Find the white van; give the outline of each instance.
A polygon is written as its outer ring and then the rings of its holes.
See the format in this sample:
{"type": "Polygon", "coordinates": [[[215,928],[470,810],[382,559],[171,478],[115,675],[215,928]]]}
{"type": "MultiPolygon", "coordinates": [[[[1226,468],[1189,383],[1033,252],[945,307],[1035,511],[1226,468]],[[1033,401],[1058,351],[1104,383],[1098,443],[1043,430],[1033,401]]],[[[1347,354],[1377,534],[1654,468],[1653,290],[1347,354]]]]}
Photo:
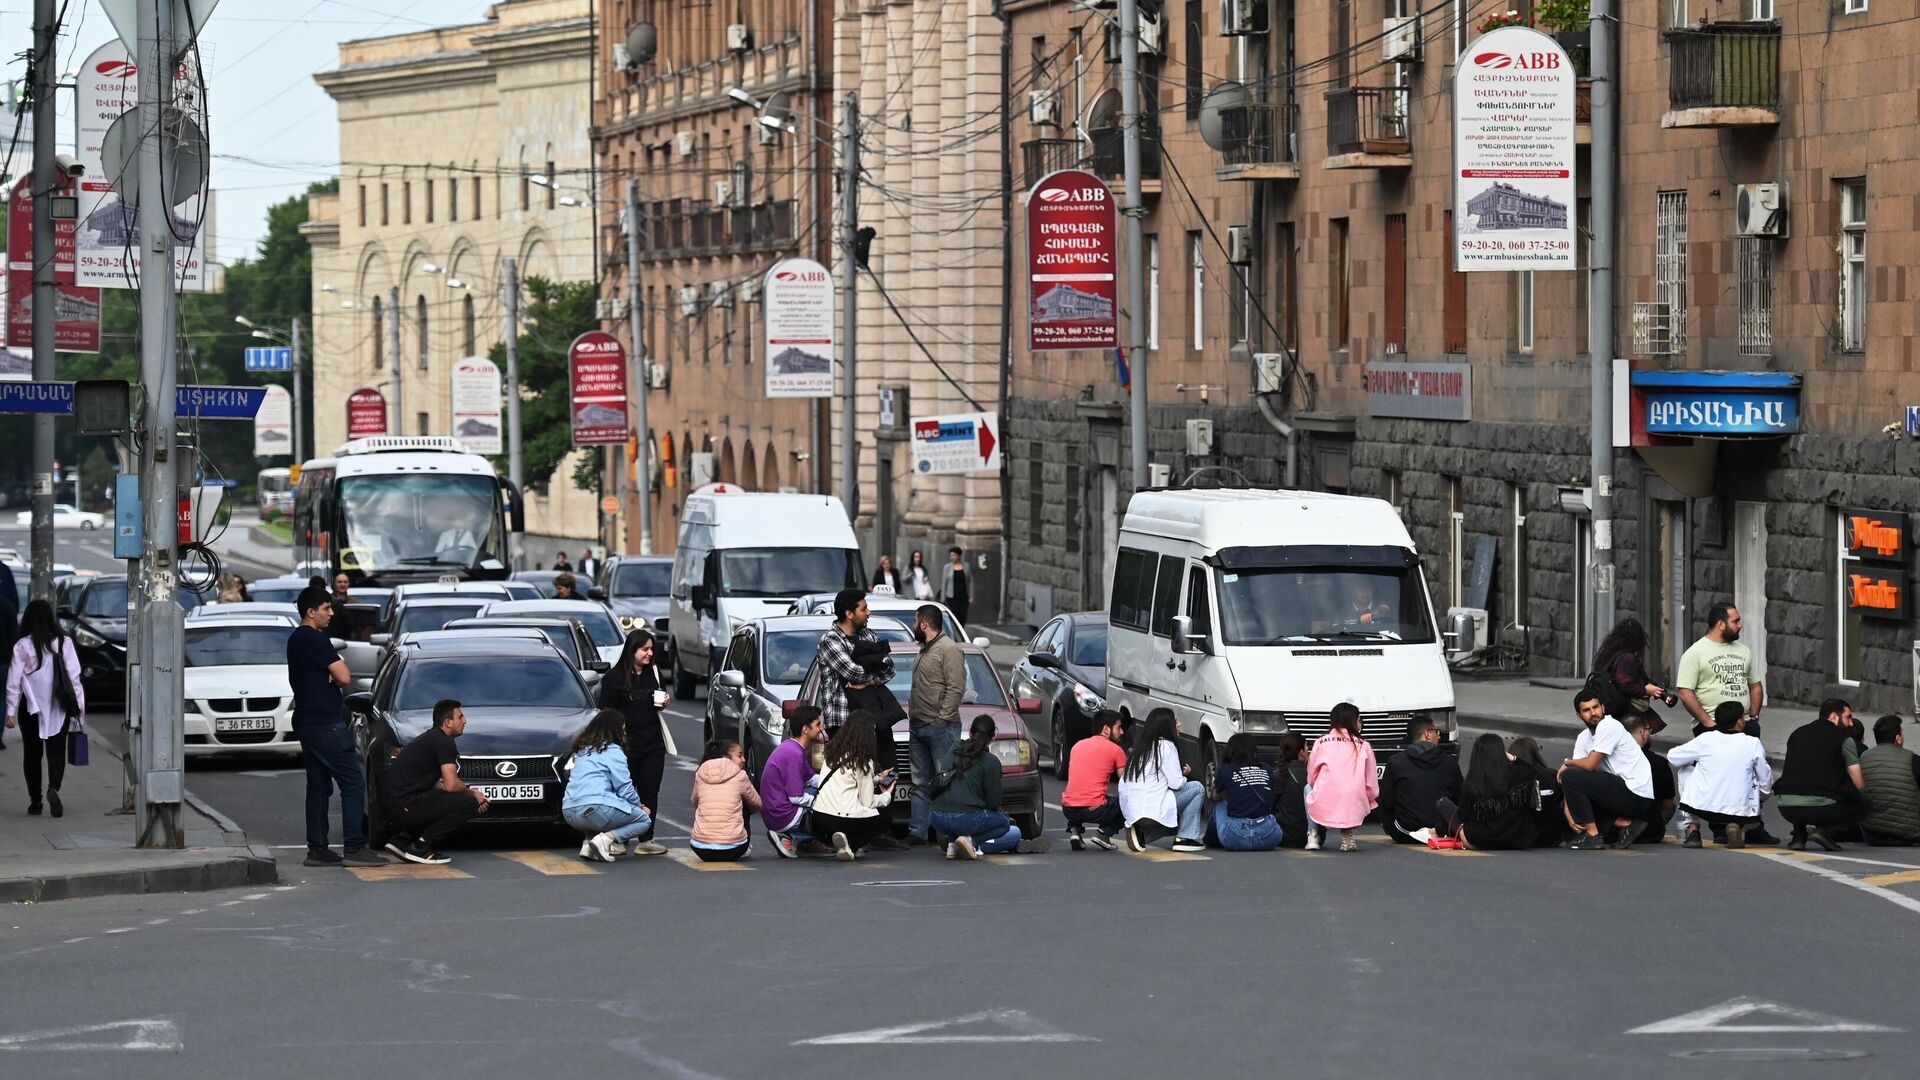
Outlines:
{"type": "Polygon", "coordinates": [[[681,700],[693,699],[696,685],[710,678],[736,629],[755,618],[784,614],[800,595],[865,585],[861,553],[844,506],[837,497],[813,494],[732,492],[690,495],[683,507],[673,567],[669,614],[674,692],[681,700]]]}
{"type": "Polygon", "coordinates": [[[1210,774],[1229,736],[1246,731],[1269,756],[1283,733],[1293,730],[1311,740],[1327,731],[1333,705],[1351,701],[1362,713],[1364,733],[1381,759],[1403,743],[1411,714],[1427,712],[1453,744],[1456,728],[1454,696],[1419,559],[1409,535],[1391,504],[1379,500],[1300,491],[1221,489],[1144,491],[1132,496],[1120,534],[1109,610],[1108,703],[1134,719],[1157,707],[1172,707],[1181,722],[1183,756],[1210,774]]]}

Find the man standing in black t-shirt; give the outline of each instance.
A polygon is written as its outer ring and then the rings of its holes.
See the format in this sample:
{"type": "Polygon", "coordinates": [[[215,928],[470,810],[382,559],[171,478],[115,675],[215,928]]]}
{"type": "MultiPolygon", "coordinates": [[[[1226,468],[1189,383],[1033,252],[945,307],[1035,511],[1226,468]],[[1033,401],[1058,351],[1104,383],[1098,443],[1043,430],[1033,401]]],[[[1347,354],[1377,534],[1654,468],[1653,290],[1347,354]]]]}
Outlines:
{"type": "Polygon", "coordinates": [[[403,847],[391,840],[387,846],[408,861],[421,864],[442,865],[452,861],[437,851],[439,844],[475,815],[488,810],[488,798],[459,779],[456,740],[466,729],[466,717],[458,701],[446,698],[434,704],[432,727],[407,745],[389,767],[387,775],[401,813],[395,828],[414,839],[403,847]]]}
{"type": "Polygon", "coordinates": [[[296,600],[302,623],[291,633],[287,645],[288,678],[293,698],[292,728],[302,748],[307,777],[306,798],[307,853],[302,863],[307,866],[389,866],[389,859],[366,848],[365,807],[366,781],[352,735],[345,722],[340,689],[350,684],[351,675],[325,631],[334,611],[325,586],[309,586],[296,600]],[[329,848],[327,813],[333,787],[340,790],[344,856],[329,848]]]}

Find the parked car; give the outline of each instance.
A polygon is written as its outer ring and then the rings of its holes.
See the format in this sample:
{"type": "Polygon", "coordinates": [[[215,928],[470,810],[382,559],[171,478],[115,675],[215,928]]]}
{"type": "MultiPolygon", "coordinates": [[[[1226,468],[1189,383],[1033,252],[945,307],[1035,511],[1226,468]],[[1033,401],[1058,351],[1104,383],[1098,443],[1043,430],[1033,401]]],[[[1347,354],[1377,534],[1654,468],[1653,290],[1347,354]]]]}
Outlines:
{"type": "Polygon", "coordinates": [[[396,602],[422,598],[440,598],[511,599],[511,592],[502,581],[469,581],[443,580],[441,581],[404,583],[393,587],[393,597],[396,602]]]}
{"type": "MultiPolygon", "coordinates": [[[[1044,805],[1037,752],[1021,716],[1040,712],[1041,701],[1031,698],[1010,700],[984,648],[964,642],[967,682],[959,712],[962,729],[982,712],[995,719],[996,733],[990,748],[1003,767],[1003,808],[1025,835],[1042,836],[1044,805]]],[[[907,719],[900,720],[893,729],[897,781],[891,806],[895,825],[906,822],[912,788],[907,719]]],[[[917,643],[895,643],[892,648],[896,676],[887,684],[904,707],[910,696],[914,661],[920,653],[917,643]]],[[[819,706],[824,702],[822,674],[817,661],[808,668],[796,698],[782,705],[783,716],[803,703],[819,706]]]]}
{"type": "MultiPolygon", "coordinates": [[[[83,511],[70,504],[59,503],[55,505],[53,515],[54,528],[78,528],[90,531],[102,527],[106,521],[105,516],[97,512],[83,511]]],[[[16,526],[24,528],[32,526],[33,512],[29,509],[18,512],[15,517],[16,526]]]]}
{"type": "Polygon", "coordinates": [[[184,732],[188,758],[262,751],[297,755],[301,750],[291,727],[292,698],[286,663],[287,639],[296,623],[286,616],[231,614],[213,618],[196,612],[188,618],[184,632],[184,732]]]}
{"type": "Polygon", "coordinates": [[[496,601],[485,606],[478,614],[486,618],[535,616],[540,617],[561,617],[576,620],[583,626],[602,659],[611,664],[617,660],[624,642],[624,636],[605,605],[594,601],[570,600],[541,600],[537,601],[496,601]]]}
{"type": "Polygon", "coordinates": [[[450,621],[474,617],[489,601],[482,595],[468,598],[429,596],[394,602],[389,615],[378,631],[368,634],[365,639],[334,639],[335,646],[346,663],[352,676],[351,690],[358,691],[370,689],[376,674],[393,645],[406,634],[438,630],[450,621]]]}
{"type": "Polygon", "coordinates": [[[230,602],[209,601],[198,606],[192,613],[193,618],[202,620],[236,618],[255,618],[263,616],[285,617],[297,624],[299,619],[297,606],[291,602],[235,601],[230,602]]]}
{"type": "MultiPolygon", "coordinates": [[[[523,586],[529,586],[537,592],[537,596],[515,597],[515,599],[553,599],[556,593],[554,579],[560,573],[570,571],[540,570],[515,572],[511,580],[523,586]]],[[[577,586],[581,594],[595,600],[606,600],[605,596],[599,586],[575,571],[577,586]]]]}
{"type": "Polygon", "coordinates": [[[375,844],[389,836],[387,767],[393,755],[430,726],[433,704],[448,697],[461,701],[469,726],[459,742],[461,780],[486,793],[494,805],[473,824],[558,823],[571,743],[596,711],[578,671],[543,638],[430,634],[395,646],[371,690],[347,695],[346,714],[368,777],[369,835],[375,844]]]}
{"type": "MultiPolygon", "coordinates": [[[[988,643],[986,638],[968,638],[966,629],[945,605],[937,601],[922,601],[887,593],[869,592],[866,597],[870,613],[887,615],[898,619],[911,629],[919,607],[929,603],[941,609],[943,620],[943,632],[953,640],[984,646],[988,643]]],[[[794,614],[825,614],[832,617],[835,593],[813,593],[798,598],[789,610],[794,614]]]]}
{"type": "Polygon", "coordinates": [[[622,632],[643,626],[664,635],[670,610],[672,556],[615,556],[607,559],[598,584],[622,632]]]}
{"type": "Polygon", "coordinates": [[[1013,667],[1009,681],[1015,695],[1041,698],[1047,744],[1057,778],[1066,779],[1068,755],[1073,745],[1096,730],[1095,715],[1105,707],[1108,614],[1098,611],[1061,615],[1046,623],[1031,641],[1025,654],[1013,667]]]}
{"type": "MultiPolygon", "coordinates": [[[[62,625],[73,637],[82,671],[82,685],[90,706],[126,701],[128,593],[127,578],[124,574],[64,577],[55,584],[55,606],[62,625]]],[[[174,592],[176,602],[189,613],[200,605],[200,597],[191,590],[180,586],[174,592]]]]}
{"type": "Polygon", "coordinates": [[[602,674],[611,668],[610,662],[600,659],[598,650],[579,620],[559,617],[510,616],[483,616],[454,620],[443,627],[442,632],[507,629],[538,632],[579,670],[590,688],[597,686],[602,674]]]}
{"type": "MultiPolygon", "coordinates": [[[[704,728],[705,741],[719,736],[737,739],[746,753],[749,773],[757,783],[763,764],[786,735],[782,703],[798,697],[801,682],[817,654],[820,637],[834,624],[830,615],[778,615],[750,620],[735,630],[721,668],[710,682],[704,728]]],[[[912,644],[911,629],[888,616],[874,617],[868,625],[883,641],[912,644]]]]}

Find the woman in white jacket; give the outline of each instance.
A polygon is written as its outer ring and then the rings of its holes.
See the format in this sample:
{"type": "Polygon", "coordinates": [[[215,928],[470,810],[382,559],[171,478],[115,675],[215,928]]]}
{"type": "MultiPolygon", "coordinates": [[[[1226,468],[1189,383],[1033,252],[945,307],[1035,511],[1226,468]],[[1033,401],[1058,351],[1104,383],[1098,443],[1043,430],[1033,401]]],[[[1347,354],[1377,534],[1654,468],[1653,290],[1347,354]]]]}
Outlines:
{"type": "Polygon", "coordinates": [[[1187,767],[1181,763],[1175,739],[1180,728],[1177,719],[1170,709],[1153,709],[1137,728],[1118,787],[1118,802],[1126,825],[1125,839],[1129,850],[1139,852],[1152,840],[1142,838],[1140,824],[1143,820],[1159,827],[1159,836],[1170,830],[1176,833],[1174,851],[1204,851],[1202,815],[1205,791],[1201,783],[1187,778],[1187,767]]]}
{"type": "MultiPolygon", "coordinates": [[[[1679,806],[1695,819],[1726,826],[1726,847],[1735,849],[1745,847],[1744,829],[1761,824],[1761,802],[1771,791],[1772,774],[1761,739],[1745,734],[1745,709],[1734,702],[1724,719],[1716,710],[1716,726],[1669,752],[1668,761],[1682,777],[1679,806]]],[[[1698,823],[1688,825],[1684,847],[1702,847],[1698,823]]]]}
{"type": "Polygon", "coordinates": [[[873,765],[876,742],[874,719],[863,710],[854,710],[827,744],[824,753],[822,782],[812,804],[808,831],[817,837],[829,838],[839,861],[854,861],[858,852],[891,827],[890,815],[884,811],[889,805],[894,770],[888,769],[875,776],[873,765]]]}
{"type": "Polygon", "coordinates": [[[79,724],[85,707],[80,667],[71,639],[62,632],[49,601],[40,598],[29,603],[20,620],[20,637],[13,647],[5,687],[5,726],[22,728],[25,778],[30,800],[28,815],[42,814],[42,754],[46,764],[46,801],[54,818],[64,815],[59,790],[66,766],[66,746],[69,721],[79,724]],[[56,664],[67,673],[62,688],[56,664]]]}

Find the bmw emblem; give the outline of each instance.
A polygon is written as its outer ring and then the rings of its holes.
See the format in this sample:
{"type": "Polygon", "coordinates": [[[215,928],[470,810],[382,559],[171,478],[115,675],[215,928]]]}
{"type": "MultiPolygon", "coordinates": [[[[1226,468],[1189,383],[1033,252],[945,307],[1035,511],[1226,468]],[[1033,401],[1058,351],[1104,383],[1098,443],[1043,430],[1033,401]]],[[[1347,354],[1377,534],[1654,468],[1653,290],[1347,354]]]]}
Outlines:
{"type": "Polygon", "coordinates": [[[499,762],[496,766],[496,772],[499,777],[504,778],[511,778],[518,774],[518,766],[516,762],[509,760],[499,762]]]}

